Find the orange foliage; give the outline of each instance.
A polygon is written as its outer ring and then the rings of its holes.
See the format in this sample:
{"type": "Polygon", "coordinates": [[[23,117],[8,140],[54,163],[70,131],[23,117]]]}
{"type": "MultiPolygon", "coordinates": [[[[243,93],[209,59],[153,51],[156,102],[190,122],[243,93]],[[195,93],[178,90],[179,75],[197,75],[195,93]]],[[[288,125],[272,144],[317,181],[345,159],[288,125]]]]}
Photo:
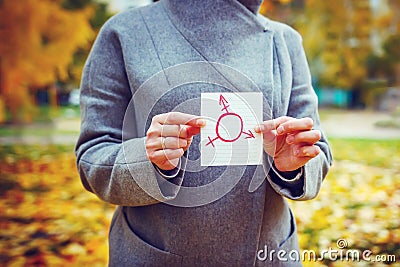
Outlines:
{"type": "MultiPolygon", "coordinates": [[[[0,230],[0,266],[106,266],[108,250],[107,243],[107,234],[114,207],[101,201],[93,195],[84,190],[76,171],[75,158],[73,153],[63,153],[58,151],[58,147],[37,146],[27,150],[25,146],[13,146],[11,154],[4,154],[5,147],[0,147],[0,230]]],[[[66,148],[71,151],[71,147],[66,148]]]]}
{"type": "Polygon", "coordinates": [[[273,11],[275,7],[275,5],[280,4],[284,5],[288,4],[293,1],[291,0],[264,0],[261,5],[260,8],[260,13],[262,14],[266,14],[269,12],[273,11]]]}
{"type": "Polygon", "coordinates": [[[271,0],[266,0],[264,1],[263,1],[260,7],[260,10],[259,10],[261,14],[265,14],[273,10],[274,5],[273,4],[271,0]]]}
{"type": "Polygon", "coordinates": [[[304,18],[296,25],[303,37],[305,49],[312,66],[319,66],[312,69],[314,75],[319,78],[320,85],[351,89],[360,85],[365,78],[367,74],[365,66],[368,55],[372,52],[370,40],[370,35],[373,25],[373,15],[368,0],[332,1],[308,0],[305,6],[304,18]]]}
{"type": "Polygon", "coordinates": [[[58,80],[65,80],[68,76],[67,70],[73,59],[73,55],[78,48],[90,45],[90,40],[94,37],[94,32],[89,24],[89,20],[93,14],[93,10],[89,8],[76,11],[62,9],[60,1],[48,0],[25,0],[21,1],[3,0],[0,7],[0,61],[0,71],[1,77],[0,94],[5,100],[14,120],[26,121],[31,113],[29,108],[32,104],[29,94],[29,87],[36,87],[49,85],[58,80]]]}

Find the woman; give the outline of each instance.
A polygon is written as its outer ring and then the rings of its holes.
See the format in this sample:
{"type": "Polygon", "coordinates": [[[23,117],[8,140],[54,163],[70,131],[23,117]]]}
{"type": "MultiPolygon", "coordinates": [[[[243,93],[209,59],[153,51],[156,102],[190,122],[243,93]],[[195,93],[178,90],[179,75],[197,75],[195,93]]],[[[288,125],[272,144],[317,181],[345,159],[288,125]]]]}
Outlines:
{"type": "Polygon", "coordinates": [[[109,237],[109,266],[301,266],[301,262],[293,256],[298,249],[295,221],[285,199],[306,200],[316,196],[332,161],[328,144],[319,127],[316,97],[311,85],[309,71],[299,34],[287,26],[267,19],[257,14],[261,0],[163,0],[149,6],[124,12],[114,17],[104,25],[93,47],[85,67],[81,87],[82,127],[76,150],[79,173],[84,187],[105,201],[118,205],[112,221],[109,237]],[[235,91],[258,90],[264,95],[264,123],[255,127],[256,132],[264,136],[264,166],[266,173],[251,165],[244,169],[239,166],[201,168],[198,163],[200,153],[198,148],[200,128],[205,125],[200,116],[199,96],[203,92],[235,91]],[[218,180],[225,180],[223,194],[219,195],[219,188],[196,191],[191,190],[212,184],[218,180]],[[268,159],[275,161],[269,170],[268,159]],[[285,255],[274,253],[280,250],[285,251],[285,255]],[[209,195],[218,196],[208,200],[209,195]]]}

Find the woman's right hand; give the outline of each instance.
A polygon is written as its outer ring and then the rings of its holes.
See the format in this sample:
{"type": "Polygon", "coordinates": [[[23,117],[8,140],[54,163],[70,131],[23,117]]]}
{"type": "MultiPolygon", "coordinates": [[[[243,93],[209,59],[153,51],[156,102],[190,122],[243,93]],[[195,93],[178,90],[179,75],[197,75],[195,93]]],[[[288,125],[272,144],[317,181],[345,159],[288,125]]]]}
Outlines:
{"type": "Polygon", "coordinates": [[[151,124],[146,134],[146,153],[150,161],[163,170],[171,170],[177,167],[180,158],[191,144],[193,136],[200,133],[200,128],[205,125],[205,121],[197,116],[178,112],[170,112],[168,113],[160,114],[153,117],[151,124]]]}

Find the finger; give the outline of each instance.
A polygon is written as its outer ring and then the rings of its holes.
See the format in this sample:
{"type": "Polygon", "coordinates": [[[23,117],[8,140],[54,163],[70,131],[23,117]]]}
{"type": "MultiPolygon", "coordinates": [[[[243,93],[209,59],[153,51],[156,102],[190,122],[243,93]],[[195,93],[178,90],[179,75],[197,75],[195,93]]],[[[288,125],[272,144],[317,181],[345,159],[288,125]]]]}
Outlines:
{"type": "Polygon", "coordinates": [[[190,146],[193,140],[193,137],[186,139],[187,141],[187,145],[188,146],[184,147],[183,148],[185,152],[190,146]]]}
{"type": "Polygon", "coordinates": [[[160,137],[159,140],[157,149],[174,149],[183,148],[187,146],[188,142],[186,139],[179,138],[175,137],[160,137]]]}
{"type": "Polygon", "coordinates": [[[177,149],[170,149],[158,150],[154,150],[149,153],[147,155],[150,161],[156,164],[165,163],[166,161],[176,159],[182,157],[184,153],[184,150],[181,148],[177,149]]]}
{"type": "Polygon", "coordinates": [[[297,157],[308,157],[312,158],[317,156],[321,151],[319,147],[315,145],[310,146],[306,145],[302,146],[298,146],[298,147],[294,149],[294,155],[297,157]]]}
{"type": "Polygon", "coordinates": [[[200,127],[196,127],[187,125],[163,125],[162,127],[162,131],[161,136],[166,136],[164,137],[172,136],[176,136],[180,138],[189,139],[196,135],[200,133],[200,127]]]}
{"type": "Polygon", "coordinates": [[[295,120],[294,118],[286,116],[282,116],[272,120],[268,120],[263,122],[262,124],[256,126],[255,128],[255,132],[258,133],[276,130],[280,125],[286,122],[293,120],[295,120]]]}
{"type": "Polygon", "coordinates": [[[277,140],[276,139],[277,135],[276,130],[271,130],[273,131],[267,131],[263,133],[263,136],[264,144],[273,143],[277,140]]]}
{"type": "Polygon", "coordinates": [[[151,138],[157,137],[161,136],[161,126],[158,124],[154,125],[153,123],[149,128],[146,133],[146,135],[148,139],[151,138]]]}
{"type": "Polygon", "coordinates": [[[147,134],[148,137],[161,137],[159,136],[168,137],[190,138],[193,136],[199,133],[201,128],[199,127],[190,126],[184,125],[185,126],[179,125],[165,125],[155,124],[157,125],[153,125],[148,129],[147,134]]]}
{"type": "Polygon", "coordinates": [[[167,136],[176,137],[185,137],[186,135],[186,131],[179,125],[161,125],[160,130],[160,135],[158,136],[169,137],[167,136]]]}
{"type": "Polygon", "coordinates": [[[272,120],[264,121],[262,125],[258,125],[254,128],[256,133],[261,133],[262,131],[263,135],[264,145],[266,145],[271,144],[268,146],[273,146],[276,139],[277,133],[276,128],[283,123],[287,122],[291,120],[295,120],[294,118],[286,116],[283,116],[272,120]]]}
{"type": "Polygon", "coordinates": [[[159,137],[146,141],[146,149],[149,150],[170,149],[174,149],[187,147],[188,145],[188,140],[186,139],[174,137],[159,137]]]}
{"type": "Polygon", "coordinates": [[[284,134],[292,133],[298,131],[302,131],[311,130],[313,126],[313,120],[310,118],[303,118],[299,119],[295,119],[287,121],[279,125],[278,129],[277,127],[277,132],[279,135],[284,134]]]}
{"type": "Polygon", "coordinates": [[[286,137],[286,141],[288,144],[303,143],[311,144],[312,145],[319,141],[321,137],[321,132],[318,130],[310,130],[308,131],[304,131],[291,134],[286,137]]]}
{"type": "Polygon", "coordinates": [[[201,127],[205,125],[205,120],[204,120],[197,116],[189,114],[178,112],[170,112],[168,113],[160,114],[153,117],[153,122],[161,124],[169,124],[188,125],[197,127],[201,127]]]}
{"type": "Polygon", "coordinates": [[[177,167],[179,162],[179,158],[175,158],[177,159],[170,159],[165,161],[165,162],[158,164],[156,164],[160,169],[165,170],[171,170],[177,167]]]}
{"type": "Polygon", "coordinates": [[[264,150],[270,155],[274,155],[276,151],[277,145],[276,138],[276,134],[272,134],[274,133],[270,134],[264,134],[263,139],[264,150]]]}

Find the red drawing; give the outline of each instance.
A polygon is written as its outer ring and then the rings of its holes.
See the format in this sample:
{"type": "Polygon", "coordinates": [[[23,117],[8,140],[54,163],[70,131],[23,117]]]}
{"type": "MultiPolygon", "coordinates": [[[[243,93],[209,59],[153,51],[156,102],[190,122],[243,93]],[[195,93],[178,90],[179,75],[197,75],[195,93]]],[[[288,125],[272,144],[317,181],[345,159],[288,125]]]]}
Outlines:
{"type": "Polygon", "coordinates": [[[219,139],[223,142],[234,142],[238,140],[241,136],[242,134],[246,135],[245,139],[254,138],[256,138],[255,137],[251,130],[245,131],[243,131],[243,120],[242,118],[239,114],[231,112],[230,113],[228,109],[230,105],[227,104],[229,104],[222,94],[221,93],[219,100],[219,105],[224,107],[220,110],[225,112],[219,118],[216,125],[216,129],[215,129],[217,137],[213,138],[212,139],[209,135],[208,138],[209,142],[205,145],[207,146],[211,144],[214,148],[215,147],[214,142],[215,141],[219,139]],[[222,137],[220,132],[221,120],[228,118],[231,120],[234,119],[238,120],[237,126],[238,124],[239,126],[237,130],[237,132],[233,137],[235,138],[227,137],[222,137]]]}

